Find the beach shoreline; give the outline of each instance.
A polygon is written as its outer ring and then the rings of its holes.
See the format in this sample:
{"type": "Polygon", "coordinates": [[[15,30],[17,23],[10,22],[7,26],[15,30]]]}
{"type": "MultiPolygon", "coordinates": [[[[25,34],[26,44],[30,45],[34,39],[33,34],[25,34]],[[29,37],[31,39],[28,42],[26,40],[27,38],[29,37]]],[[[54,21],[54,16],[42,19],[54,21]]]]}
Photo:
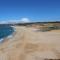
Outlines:
{"type": "Polygon", "coordinates": [[[6,41],[1,44],[0,47],[0,59],[5,60],[28,60],[39,59],[43,60],[41,59],[60,59],[60,30],[58,31],[54,30],[56,31],[41,32],[37,32],[32,30],[34,29],[30,27],[30,28],[23,26],[14,26],[15,30],[16,28],[14,35],[13,33],[13,37],[11,38],[6,39],[6,41]]]}

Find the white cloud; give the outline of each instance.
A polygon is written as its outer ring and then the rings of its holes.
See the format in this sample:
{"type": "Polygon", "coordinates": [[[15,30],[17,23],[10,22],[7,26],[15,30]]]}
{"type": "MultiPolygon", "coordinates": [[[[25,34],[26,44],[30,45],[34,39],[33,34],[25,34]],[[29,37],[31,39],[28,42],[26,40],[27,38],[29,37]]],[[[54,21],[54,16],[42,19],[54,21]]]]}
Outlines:
{"type": "Polygon", "coordinates": [[[19,20],[8,20],[4,21],[0,21],[0,24],[6,24],[13,23],[17,23],[21,21],[19,20]]]}
{"type": "Polygon", "coordinates": [[[29,22],[31,21],[27,18],[23,18],[19,20],[12,20],[0,21],[0,24],[4,24],[15,23],[24,23],[29,22]]]}
{"type": "Polygon", "coordinates": [[[19,20],[9,20],[8,23],[19,23],[21,21],[19,20]]]}
{"type": "Polygon", "coordinates": [[[6,24],[8,22],[6,21],[0,21],[0,24],[6,24]]]}
{"type": "Polygon", "coordinates": [[[22,17],[21,22],[27,23],[25,22],[29,22],[31,21],[27,18],[23,18],[22,17]]]}

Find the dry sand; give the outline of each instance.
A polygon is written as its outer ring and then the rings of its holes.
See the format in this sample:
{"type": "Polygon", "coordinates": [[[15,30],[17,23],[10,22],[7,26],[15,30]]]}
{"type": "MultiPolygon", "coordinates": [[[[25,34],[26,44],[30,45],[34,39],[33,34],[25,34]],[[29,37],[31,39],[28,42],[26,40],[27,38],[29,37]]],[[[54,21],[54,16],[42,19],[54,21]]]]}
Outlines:
{"type": "Polygon", "coordinates": [[[0,45],[0,60],[37,60],[52,59],[60,59],[60,29],[59,31],[55,31],[43,32],[35,32],[34,33],[33,28],[22,27],[20,26],[15,26],[16,32],[12,35],[14,36],[9,39],[8,38],[4,40],[7,40],[1,44],[0,45]]]}

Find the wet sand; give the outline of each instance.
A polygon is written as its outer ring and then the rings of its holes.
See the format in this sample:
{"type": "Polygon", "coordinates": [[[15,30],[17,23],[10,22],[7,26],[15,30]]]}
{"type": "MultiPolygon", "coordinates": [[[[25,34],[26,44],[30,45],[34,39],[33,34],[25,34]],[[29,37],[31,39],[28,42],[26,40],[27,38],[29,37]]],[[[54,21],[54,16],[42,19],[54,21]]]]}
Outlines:
{"type": "Polygon", "coordinates": [[[5,41],[1,44],[0,45],[0,60],[37,60],[52,59],[60,59],[60,30],[57,31],[57,30],[54,31],[42,32],[33,31],[33,28],[29,27],[31,28],[27,27],[15,26],[16,32],[12,35],[14,36],[9,39],[7,37],[6,41],[5,41]]]}

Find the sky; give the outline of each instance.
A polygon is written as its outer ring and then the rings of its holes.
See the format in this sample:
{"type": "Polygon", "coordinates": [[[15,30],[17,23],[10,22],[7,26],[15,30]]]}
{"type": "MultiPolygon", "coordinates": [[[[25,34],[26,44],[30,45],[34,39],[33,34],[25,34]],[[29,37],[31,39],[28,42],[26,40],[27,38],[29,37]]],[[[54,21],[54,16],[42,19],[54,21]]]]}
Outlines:
{"type": "Polygon", "coordinates": [[[0,22],[14,21],[24,21],[28,22],[33,21],[60,21],[60,0],[0,0],[0,22]]]}

